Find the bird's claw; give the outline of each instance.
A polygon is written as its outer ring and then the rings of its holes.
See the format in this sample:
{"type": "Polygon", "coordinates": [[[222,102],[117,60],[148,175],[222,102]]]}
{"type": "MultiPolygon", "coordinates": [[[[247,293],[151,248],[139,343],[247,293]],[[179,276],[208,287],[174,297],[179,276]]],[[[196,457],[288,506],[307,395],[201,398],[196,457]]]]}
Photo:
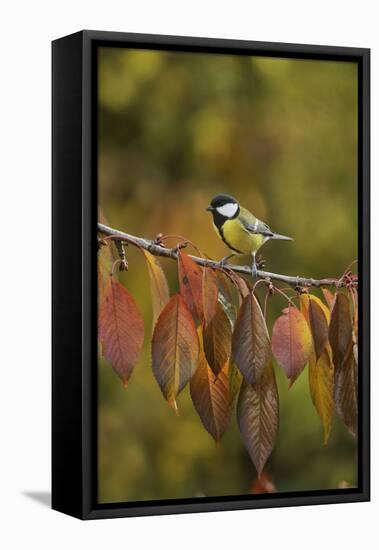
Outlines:
{"type": "Polygon", "coordinates": [[[266,262],[262,255],[259,255],[256,261],[257,269],[260,270],[264,269],[266,262]]]}

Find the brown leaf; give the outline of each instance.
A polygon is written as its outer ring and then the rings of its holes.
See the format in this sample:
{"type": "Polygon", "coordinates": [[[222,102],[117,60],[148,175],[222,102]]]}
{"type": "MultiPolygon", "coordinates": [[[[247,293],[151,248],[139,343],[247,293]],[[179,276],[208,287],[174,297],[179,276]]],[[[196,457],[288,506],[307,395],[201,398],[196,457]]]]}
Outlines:
{"type": "Polygon", "coordinates": [[[247,381],[251,384],[258,382],[263,372],[270,362],[271,356],[270,342],[265,320],[258,302],[252,291],[244,300],[240,308],[234,328],[232,343],[232,353],[233,359],[247,381]]]}
{"type": "Polygon", "coordinates": [[[203,334],[205,356],[210,367],[216,376],[222,369],[230,357],[231,349],[231,345],[232,331],[230,322],[226,314],[220,304],[217,304],[216,314],[204,329],[203,334]]]}
{"type": "Polygon", "coordinates": [[[321,289],[325,300],[330,310],[331,309],[332,309],[334,301],[335,295],[335,294],[328,289],[327,288],[323,288],[321,289]]]}
{"type": "Polygon", "coordinates": [[[203,317],[203,303],[202,280],[202,272],[200,267],[187,255],[180,250],[178,253],[178,272],[180,289],[180,293],[193,316],[197,324],[200,323],[203,317]]]}
{"type": "Polygon", "coordinates": [[[354,356],[353,345],[351,341],[348,351],[341,366],[335,371],[335,382],[334,397],[336,405],[336,410],[351,433],[355,436],[357,435],[358,405],[357,378],[357,367],[354,356]]]}
{"type": "Polygon", "coordinates": [[[232,410],[230,406],[230,401],[228,381],[227,365],[222,369],[217,378],[215,376],[206,361],[205,354],[201,350],[197,368],[191,379],[190,388],[191,397],[196,410],[205,428],[216,441],[220,440],[228,425],[232,410]]]}
{"type": "Polygon", "coordinates": [[[238,287],[239,297],[239,304],[240,306],[243,301],[243,300],[251,291],[251,289],[248,284],[246,280],[242,277],[235,275],[234,279],[237,287],[238,287]]]}
{"type": "Polygon", "coordinates": [[[206,325],[212,320],[216,313],[218,304],[218,291],[216,275],[212,269],[208,267],[204,267],[203,270],[202,293],[203,295],[203,306],[204,318],[206,325]]]}
{"type": "Polygon", "coordinates": [[[308,325],[304,316],[296,307],[291,306],[284,310],[282,315],[276,320],[273,328],[272,343],[272,350],[276,360],[283,369],[290,380],[293,383],[302,371],[309,360],[313,348],[312,337],[308,325]]]}
{"type": "Polygon", "coordinates": [[[147,263],[152,297],[153,315],[153,323],[154,326],[162,310],[170,299],[168,286],[165,274],[158,260],[151,254],[143,249],[143,252],[147,263]]]}
{"type": "Polygon", "coordinates": [[[350,315],[350,304],[346,295],[341,292],[336,292],[335,300],[331,315],[329,330],[329,339],[333,354],[333,361],[337,371],[340,368],[349,349],[352,339],[352,323],[350,315]]]}
{"type": "Polygon", "coordinates": [[[230,359],[228,365],[228,381],[229,385],[230,403],[232,407],[236,398],[240,390],[243,379],[243,375],[236,365],[232,359],[230,359]]]}
{"type": "Polygon", "coordinates": [[[278,395],[274,371],[271,362],[265,369],[258,384],[248,384],[245,379],[242,384],[237,407],[237,418],[240,431],[245,445],[254,464],[259,477],[273,449],[278,429],[279,413],[278,395]]]}
{"type": "Polygon", "coordinates": [[[328,341],[328,322],[323,310],[317,301],[314,296],[309,296],[309,308],[308,306],[309,321],[314,344],[314,348],[316,355],[316,359],[319,359],[328,341]]]}
{"type": "Polygon", "coordinates": [[[324,432],[324,445],[326,445],[329,439],[331,431],[334,408],[334,400],[333,396],[334,390],[334,368],[331,357],[331,350],[329,345],[323,351],[320,357],[316,360],[315,352],[309,360],[309,384],[312,401],[321,420],[324,432]]]}
{"type": "Polygon", "coordinates": [[[174,295],[170,300],[161,313],[155,326],[152,341],[152,366],[154,374],[163,394],[171,406],[176,410],[176,397],[189,381],[196,369],[199,353],[199,341],[194,321],[190,312],[183,299],[180,295],[174,295]]]}
{"type": "Polygon", "coordinates": [[[143,344],[144,334],[144,323],[135,301],[129,292],[113,277],[109,277],[108,283],[104,293],[104,297],[99,310],[99,337],[102,347],[102,353],[107,360],[126,386],[133,370],[136,364],[143,344]]]}

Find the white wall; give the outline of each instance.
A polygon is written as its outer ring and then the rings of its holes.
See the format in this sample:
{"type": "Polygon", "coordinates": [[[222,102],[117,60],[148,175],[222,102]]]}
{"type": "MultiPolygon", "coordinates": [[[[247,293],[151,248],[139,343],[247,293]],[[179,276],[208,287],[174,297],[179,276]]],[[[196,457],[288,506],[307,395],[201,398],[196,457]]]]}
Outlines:
{"type": "MultiPolygon", "coordinates": [[[[369,0],[352,1],[320,0],[311,3],[301,0],[262,1],[161,0],[105,1],[93,0],[50,2],[38,0],[20,2],[4,2],[1,11],[0,119],[1,159],[0,163],[1,221],[0,255],[2,260],[0,313],[1,331],[0,422],[0,542],[3,548],[48,548],[61,549],[87,547],[92,549],[124,547],[135,548],[232,548],[244,545],[250,548],[288,547],[308,550],[340,547],[354,549],[378,540],[378,437],[373,432],[373,503],[300,508],[100,521],[83,523],[55,512],[26,496],[25,492],[48,492],[50,479],[50,40],[83,28],[305,43],[372,47],[373,150],[372,171],[374,214],[378,205],[377,176],[379,71],[376,2],[369,0]]],[[[378,377],[374,371],[373,398],[373,427],[377,429],[378,409],[378,377]]],[[[373,215],[373,241],[375,246],[379,220],[373,215]]],[[[378,258],[373,254],[373,274],[378,274],[378,258]]],[[[373,299],[377,299],[378,291],[373,289],[373,299]]],[[[374,339],[374,354],[378,348],[374,339]]]]}

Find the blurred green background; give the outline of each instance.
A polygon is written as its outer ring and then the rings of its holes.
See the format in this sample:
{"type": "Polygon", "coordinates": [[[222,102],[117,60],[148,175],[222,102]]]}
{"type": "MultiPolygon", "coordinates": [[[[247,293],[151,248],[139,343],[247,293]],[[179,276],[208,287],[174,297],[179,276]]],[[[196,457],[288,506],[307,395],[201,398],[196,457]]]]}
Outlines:
{"type": "MultiPolygon", "coordinates": [[[[270,271],[315,277],[338,276],[357,255],[357,67],[354,63],[103,48],[99,49],[99,204],[110,226],[152,239],[159,233],[184,235],[215,260],[228,252],[213,231],[210,216],[204,211],[214,194],[225,192],[233,195],[274,230],[294,237],[294,243],[270,242],[261,249],[270,271]]],[[[120,278],[135,297],[146,321],[144,350],[126,391],[110,367],[99,359],[99,502],[107,502],[239,494],[248,493],[255,473],[236,427],[235,417],[218,447],[204,429],[192,405],[188,386],[178,398],[180,417],[176,417],[163,398],[151,370],[150,348],[152,314],[147,270],[141,253],[131,246],[126,250],[130,268],[120,278]]],[[[306,369],[290,390],[282,372],[276,367],[280,398],[280,424],[278,441],[267,467],[279,492],[335,488],[342,483],[357,484],[356,443],[336,416],[329,444],[323,448],[321,423],[311,402],[306,369]]],[[[269,304],[269,329],[285,304],[281,297],[273,297],[269,304]]],[[[162,259],[172,292],[177,291],[176,263],[162,259]]]]}

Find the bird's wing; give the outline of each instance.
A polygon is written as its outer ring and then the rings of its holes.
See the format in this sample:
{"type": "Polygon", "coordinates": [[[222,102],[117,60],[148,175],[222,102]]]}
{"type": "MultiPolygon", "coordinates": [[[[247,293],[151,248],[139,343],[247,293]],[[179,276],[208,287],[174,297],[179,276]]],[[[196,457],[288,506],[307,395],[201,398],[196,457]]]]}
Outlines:
{"type": "Polygon", "coordinates": [[[247,210],[241,207],[240,212],[239,219],[245,230],[249,233],[255,234],[259,234],[268,237],[272,237],[274,234],[269,227],[269,226],[257,218],[247,210]]]}

